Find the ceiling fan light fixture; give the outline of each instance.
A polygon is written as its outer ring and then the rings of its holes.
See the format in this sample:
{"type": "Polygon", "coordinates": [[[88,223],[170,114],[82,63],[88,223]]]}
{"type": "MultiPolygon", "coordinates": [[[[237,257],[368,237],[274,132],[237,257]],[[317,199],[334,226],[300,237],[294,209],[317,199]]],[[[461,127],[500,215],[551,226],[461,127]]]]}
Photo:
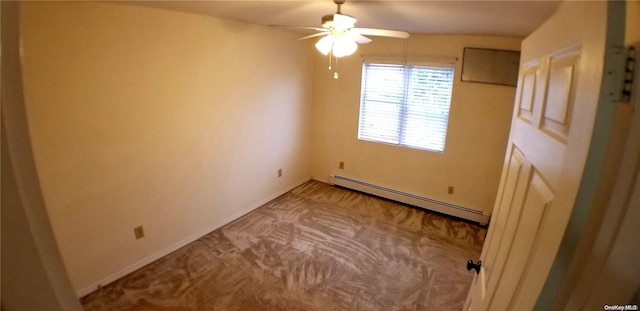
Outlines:
{"type": "Polygon", "coordinates": [[[352,54],[356,51],[358,46],[356,42],[345,36],[339,38],[334,40],[333,49],[333,53],[335,57],[340,57],[347,56],[352,54]]]}
{"type": "Polygon", "coordinates": [[[350,55],[354,53],[357,49],[357,43],[347,36],[336,37],[330,34],[329,34],[318,41],[315,45],[316,49],[324,55],[328,55],[332,51],[333,56],[338,58],[350,55]]]}
{"type": "Polygon", "coordinates": [[[319,40],[315,45],[316,49],[322,53],[324,55],[328,55],[328,53],[332,50],[334,42],[334,38],[330,35],[327,35],[319,40]]]}

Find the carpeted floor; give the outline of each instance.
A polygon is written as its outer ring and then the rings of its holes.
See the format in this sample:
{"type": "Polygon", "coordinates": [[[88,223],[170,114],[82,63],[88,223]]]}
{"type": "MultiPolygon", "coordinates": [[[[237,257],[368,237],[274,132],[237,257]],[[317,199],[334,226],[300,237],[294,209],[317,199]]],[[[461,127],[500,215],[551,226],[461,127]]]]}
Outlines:
{"type": "Polygon", "coordinates": [[[466,269],[466,260],[479,258],[486,230],[482,227],[455,219],[314,181],[310,181],[239,219],[104,288],[81,299],[87,310],[461,310],[474,275],[466,269]]]}

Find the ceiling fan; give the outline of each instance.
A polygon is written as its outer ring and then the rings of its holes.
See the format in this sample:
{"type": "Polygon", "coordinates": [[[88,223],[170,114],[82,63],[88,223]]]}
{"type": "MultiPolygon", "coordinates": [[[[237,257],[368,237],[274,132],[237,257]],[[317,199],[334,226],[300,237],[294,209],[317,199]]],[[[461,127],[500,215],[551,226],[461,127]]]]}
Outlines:
{"type": "Polygon", "coordinates": [[[382,29],[370,28],[355,28],[356,18],[348,15],[342,14],[341,7],[347,0],[335,0],[333,1],[337,6],[337,13],[324,15],[321,20],[322,22],[322,28],[314,27],[306,27],[286,26],[284,27],[314,30],[319,32],[301,38],[300,40],[323,36],[315,45],[320,52],[325,55],[332,55],[337,58],[353,54],[357,48],[357,44],[365,44],[373,41],[364,35],[407,39],[410,34],[404,31],[382,29]]]}

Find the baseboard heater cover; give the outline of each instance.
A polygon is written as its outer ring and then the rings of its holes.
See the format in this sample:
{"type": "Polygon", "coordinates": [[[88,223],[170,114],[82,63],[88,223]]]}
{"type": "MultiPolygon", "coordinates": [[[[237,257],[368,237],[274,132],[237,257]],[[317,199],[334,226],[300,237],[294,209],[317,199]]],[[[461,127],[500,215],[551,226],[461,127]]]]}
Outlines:
{"type": "Polygon", "coordinates": [[[415,206],[461,218],[480,223],[482,225],[487,225],[489,221],[489,216],[480,211],[420,196],[392,189],[341,176],[335,175],[330,177],[332,184],[359,191],[415,206]]]}

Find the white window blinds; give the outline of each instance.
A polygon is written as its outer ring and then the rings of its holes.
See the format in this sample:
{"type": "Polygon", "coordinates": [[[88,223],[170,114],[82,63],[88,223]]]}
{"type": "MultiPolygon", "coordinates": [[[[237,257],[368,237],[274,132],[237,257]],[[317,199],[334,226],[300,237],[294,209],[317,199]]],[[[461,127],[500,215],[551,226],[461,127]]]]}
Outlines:
{"type": "Polygon", "coordinates": [[[366,63],[363,66],[363,75],[361,97],[359,129],[358,138],[360,139],[440,152],[444,152],[451,97],[454,71],[452,64],[427,66],[366,63]]]}

